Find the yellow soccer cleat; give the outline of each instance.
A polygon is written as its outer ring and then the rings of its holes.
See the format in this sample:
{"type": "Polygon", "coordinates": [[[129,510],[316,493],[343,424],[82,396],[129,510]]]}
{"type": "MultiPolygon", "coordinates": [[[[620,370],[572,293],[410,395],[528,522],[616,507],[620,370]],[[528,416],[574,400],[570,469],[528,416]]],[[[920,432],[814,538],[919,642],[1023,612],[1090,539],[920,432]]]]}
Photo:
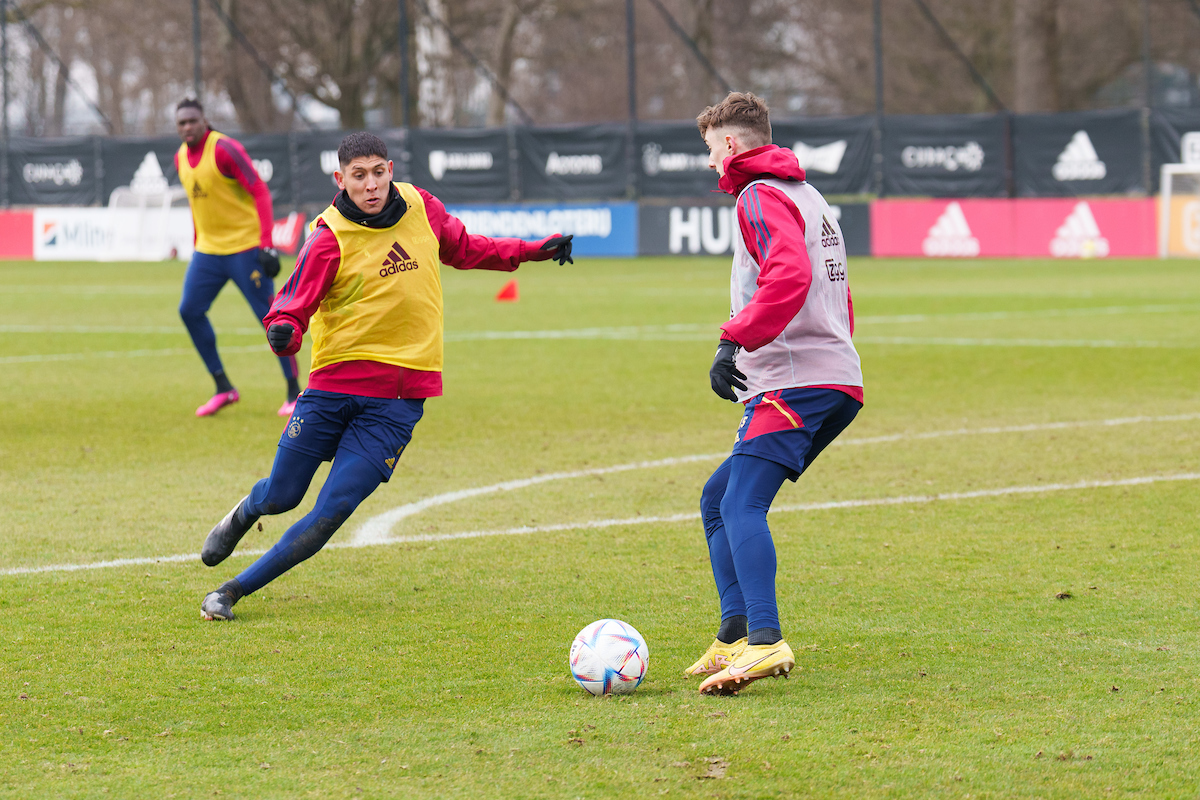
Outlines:
{"type": "Polygon", "coordinates": [[[693,676],[704,676],[714,674],[724,669],[747,646],[747,638],[743,637],[733,643],[727,644],[716,638],[698,661],[685,670],[685,674],[693,676]]]}
{"type": "Polygon", "coordinates": [[[725,668],[709,677],[700,684],[699,691],[704,694],[723,695],[736,694],[749,683],[759,679],[780,676],[787,677],[796,662],[792,651],[785,641],[781,640],[774,645],[766,645],[746,646],[725,668]]]}

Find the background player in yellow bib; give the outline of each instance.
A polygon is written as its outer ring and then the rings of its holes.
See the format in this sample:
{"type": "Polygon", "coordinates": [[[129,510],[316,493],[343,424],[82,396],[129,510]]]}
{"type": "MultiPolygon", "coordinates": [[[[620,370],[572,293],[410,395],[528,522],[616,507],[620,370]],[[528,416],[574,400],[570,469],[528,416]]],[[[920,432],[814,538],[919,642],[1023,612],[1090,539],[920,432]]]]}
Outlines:
{"type": "MultiPolygon", "coordinates": [[[[230,279],[239,287],[260,322],[266,316],[274,296],[273,278],[280,272],[280,260],[272,245],[273,210],[269,191],[240,142],[210,129],[198,100],[186,99],[177,104],[176,127],[183,142],[175,157],[181,183],[187,192],[194,222],[195,250],[186,275],[179,311],[193,341],[216,384],[215,395],[197,409],[196,416],[208,416],[239,400],[239,395],[227,376],[217,350],[215,333],[206,315],[218,293],[230,279]]],[[[295,357],[286,356],[279,358],[287,385],[286,399],[278,414],[289,416],[300,390],[295,357]]]]}
{"type": "Polygon", "coordinates": [[[538,242],[470,235],[437,198],[410,184],[392,183],[393,167],[384,142],[370,133],[354,133],[342,140],[338,153],[340,168],[334,175],[340,191],[316,222],[291,274],[265,318],[268,340],[277,355],[297,353],[305,330],[312,335],[312,365],[309,381],[280,440],[270,477],[260,481],[207,536],[200,556],[209,567],[224,561],[260,516],[283,513],[299,505],[320,463],[334,461],[313,510],[294,525],[255,564],[202,599],[203,618],[233,620],[232,605],[319,551],[363,500],[390,477],[421,416],[425,398],[442,395],[442,302],[440,264],[462,269],[515,270],[522,261],[556,259],[561,265],[571,260],[571,236],[554,235],[538,242]]]}

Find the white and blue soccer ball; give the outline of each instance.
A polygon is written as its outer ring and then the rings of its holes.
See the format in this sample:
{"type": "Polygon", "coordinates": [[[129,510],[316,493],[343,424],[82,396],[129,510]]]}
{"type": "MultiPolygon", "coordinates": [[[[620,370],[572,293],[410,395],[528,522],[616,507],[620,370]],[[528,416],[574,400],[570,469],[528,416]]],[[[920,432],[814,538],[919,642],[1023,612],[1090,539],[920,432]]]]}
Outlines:
{"type": "Polygon", "coordinates": [[[593,695],[622,694],[632,693],[643,680],[648,670],[649,652],[645,640],[638,631],[626,623],[615,619],[601,619],[586,626],[575,638],[570,648],[569,661],[572,676],[584,690],[593,695]]]}

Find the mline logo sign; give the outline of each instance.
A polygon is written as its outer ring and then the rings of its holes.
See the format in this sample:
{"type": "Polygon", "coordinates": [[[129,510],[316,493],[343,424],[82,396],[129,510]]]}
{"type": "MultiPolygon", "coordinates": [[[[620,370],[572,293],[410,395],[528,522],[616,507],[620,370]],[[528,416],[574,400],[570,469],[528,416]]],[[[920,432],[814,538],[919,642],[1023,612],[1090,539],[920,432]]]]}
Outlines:
{"type": "Polygon", "coordinates": [[[447,152],[443,150],[434,150],[429,153],[428,162],[429,172],[435,180],[441,181],[448,171],[484,171],[492,169],[494,162],[493,154],[487,151],[471,152],[447,152]]]}
{"type": "Polygon", "coordinates": [[[111,248],[113,243],[114,231],[111,225],[105,225],[94,220],[84,219],[67,220],[59,219],[42,222],[39,243],[42,249],[49,251],[60,251],[86,249],[103,252],[111,248]]]}

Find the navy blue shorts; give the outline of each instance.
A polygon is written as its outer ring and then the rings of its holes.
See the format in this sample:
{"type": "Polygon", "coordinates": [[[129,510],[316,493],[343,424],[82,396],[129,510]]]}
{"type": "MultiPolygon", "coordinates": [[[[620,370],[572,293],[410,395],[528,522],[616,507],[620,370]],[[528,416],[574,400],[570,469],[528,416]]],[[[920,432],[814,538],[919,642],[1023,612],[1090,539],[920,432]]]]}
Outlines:
{"type": "Polygon", "coordinates": [[[821,452],[851,423],[863,405],[840,390],[817,388],[791,388],[759,394],[748,402],[738,430],[732,455],[751,455],[778,463],[791,469],[790,480],[795,481],[821,452]]]}
{"type": "Polygon", "coordinates": [[[414,427],[423,415],[423,399],[384,399],[306,389],[299,397],[294,411],[280,439],[279,446],[296,451],[327,461],[334,459],[340,452],[351,452],[372,462],[379,470],[384,482],[388,481],[404,449],[411,440],[414,427]]]}

